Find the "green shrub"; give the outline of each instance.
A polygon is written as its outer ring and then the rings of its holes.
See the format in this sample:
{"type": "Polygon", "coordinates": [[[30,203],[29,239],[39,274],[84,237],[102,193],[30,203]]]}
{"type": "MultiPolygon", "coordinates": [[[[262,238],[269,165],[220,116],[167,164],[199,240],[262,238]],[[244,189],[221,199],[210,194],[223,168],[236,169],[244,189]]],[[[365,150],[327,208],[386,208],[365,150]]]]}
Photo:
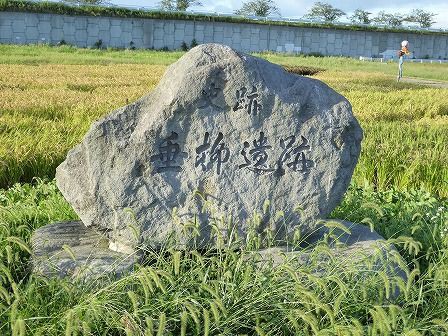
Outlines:
{"type": "Polygon", "coordinates": [[[101,49],[103,45],[103,43],[102,39],[100,39],[94,43],[93,47],[96,49],[101,49]]]}
{"type": "Polygon", "coordinates": [[[309,53],[304,56],[315,57],[324,57],[324,55],[322,53],[318,52],[311,52],[309,53]]]}
{"type": "Polygon", "coordinates": [[[188,51],[189,48],[186,42],[184,40],[181,44],[181,47],[180,47],[182,51],[188,51]]]}
{"type": "Polygon", "coordinates": [[[194,47],[198,46],[198,44],[196,40],[197,39],[194,39],[191,41],[190,48],[194,48],[194,47]]]}

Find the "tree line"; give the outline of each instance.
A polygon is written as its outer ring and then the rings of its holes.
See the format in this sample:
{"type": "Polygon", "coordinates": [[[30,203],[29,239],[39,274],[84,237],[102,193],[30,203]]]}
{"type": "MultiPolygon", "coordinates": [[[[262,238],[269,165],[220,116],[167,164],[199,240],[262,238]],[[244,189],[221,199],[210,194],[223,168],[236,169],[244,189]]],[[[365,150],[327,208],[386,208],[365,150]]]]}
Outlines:
{"type": "MultiPolygon", "coordinates": [[[[354,24],[368,24],[375,23],[382,24],[393,27],[400,27],[404,22],[415,23],[419,24],[423,28],[429,28],[435,23],[434,18],[437,14],[420,9],[413,9],[409,14],[391,13],[386,13],[385,11],[381,11],[373,18],[370,17],[372,13],[362,9],[356,9],[352,15],[346,17],[354,24]]],[[[321,2],[316,2],[305,17],[305,18],[322,20],[328,22],[333,22],[346,14],[345,12],[327,3],[321,2]]],[[[256,0],[259,1],[267,1],[265,0],[256,0]]]]}
{"type": "MultiPolygon", "coordinates": [[[[413,9],[409,14],[391,13],[380,11],[376,16],[371,17],[372,13],[359,8],[355,10],[350,17],[342,10],[331,5],[331,4],[319,1],[315,3],[303,18],[307,19],[323,21],[330,23],[334,22],[345,16],[354,24],[373,24],[371,23],[382,24],[392,27],[400,27],[404,22],[415,23],[424,28],[429,28],[435,23],[434,18],[437,14],[421,9],[413,9]]],[[[251,15],[265,17],[272,15],[276,15],[281,16],[279,9],[274,0],[250,0],[243,3],[241,7],[234,13],[238,15],[251,15]]],[[[193,5],[202,6],[201,2],[197,0],[160,0],[159,5],[162,10],[177,11],[184,11],[193,5]]],[[[67,2],[82,4],[105,4],[104,0],[64,0],[67,2]]]]}
{"type": "MultiPolygon", "coordinates": [[[[432,13],[421,9],[413,9],[410,14],[403,15],[399,13],[387,13],[381,10],[375,17],[371,17],[372,13],[359,8],[354,11],[353,15],[346,17],[354,24],[368,24],[375,23],[382,24],[393,27],[399,27],[405,22],[415,23],[419,24],[421,28],[429,28],[435,23],[434,18],[437,14],[432,13]]],[[[251,0],[244,3],[240,9],[234,12],[237,14],[262,16],[265,17],[274,14],[280,15],[279,9],[273,0],[251,0]]],[[[330,4],[323,2],[316,2],[304,17],[306,19],[319,20],[327,22],[334,22],[347,14],[342,10],[334,7],[330,4]]],[[[170,1],[177,1],[175,0],[167,0],[170,1]]]]}

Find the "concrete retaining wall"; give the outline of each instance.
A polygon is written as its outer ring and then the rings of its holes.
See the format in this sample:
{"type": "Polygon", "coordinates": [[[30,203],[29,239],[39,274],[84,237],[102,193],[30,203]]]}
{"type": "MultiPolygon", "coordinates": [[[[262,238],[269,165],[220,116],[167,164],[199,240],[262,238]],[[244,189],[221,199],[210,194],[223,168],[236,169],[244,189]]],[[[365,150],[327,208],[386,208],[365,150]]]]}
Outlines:
{"type": "Polygon", "coordinates": [[[35,43],[45,43],[56,44],[62,40],[80,47],[90,47],[100,40],[105,47],[129,48],[132,42],[136,48],[149,48],[160,49],[166,47],[171,50],[180,48],[182,42],[189,44],[194,39],[199,43],[213,42],[226,44],[238,50],[249,52],[264,51],[284,51],[308,53],[321,53],[325,55],[362,56],[377,56],[385,50],[398,50],[401,41],[405,39],[410,41],[414,57],[419,58],[428,56],[435,59],[448,59],[448,35],[362,31],[354,31],[333,29],[307,28],[254,24],[192,21],[80,16],[16,12],[0,12],[0,43],[26,44],[35,43]]]}

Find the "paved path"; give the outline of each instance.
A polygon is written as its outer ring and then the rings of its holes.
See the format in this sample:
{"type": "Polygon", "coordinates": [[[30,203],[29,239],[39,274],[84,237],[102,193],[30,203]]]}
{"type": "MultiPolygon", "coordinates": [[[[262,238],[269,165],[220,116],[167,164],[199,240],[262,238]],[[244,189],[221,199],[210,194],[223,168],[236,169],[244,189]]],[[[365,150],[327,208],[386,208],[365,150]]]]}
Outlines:
{"type": "Polygon", "coordinates": [[[414,78],[404,77],[399,81],[402,82],[423,85],[436,88],[444,88],[448,89],[448,82],[442,81],[424,79],[418,78],[414,78]]]}

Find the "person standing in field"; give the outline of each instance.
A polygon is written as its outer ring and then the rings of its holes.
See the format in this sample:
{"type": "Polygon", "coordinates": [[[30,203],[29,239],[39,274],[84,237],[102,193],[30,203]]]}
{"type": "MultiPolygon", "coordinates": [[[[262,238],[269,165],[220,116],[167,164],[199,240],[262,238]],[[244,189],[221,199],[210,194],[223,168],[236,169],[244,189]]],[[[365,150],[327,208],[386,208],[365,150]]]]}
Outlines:
{"type": "Polygon", "coordinates": [[[398,52],[398,58],[399,56],[398,65],[398,70],[397,83],[402,77],[403,68],[404,56],[406,55],[410,55],[410,53],[408,47],[409,47],[409,43],[407,40],[403,40],[401,44],[401,48],[398,52]]]}

